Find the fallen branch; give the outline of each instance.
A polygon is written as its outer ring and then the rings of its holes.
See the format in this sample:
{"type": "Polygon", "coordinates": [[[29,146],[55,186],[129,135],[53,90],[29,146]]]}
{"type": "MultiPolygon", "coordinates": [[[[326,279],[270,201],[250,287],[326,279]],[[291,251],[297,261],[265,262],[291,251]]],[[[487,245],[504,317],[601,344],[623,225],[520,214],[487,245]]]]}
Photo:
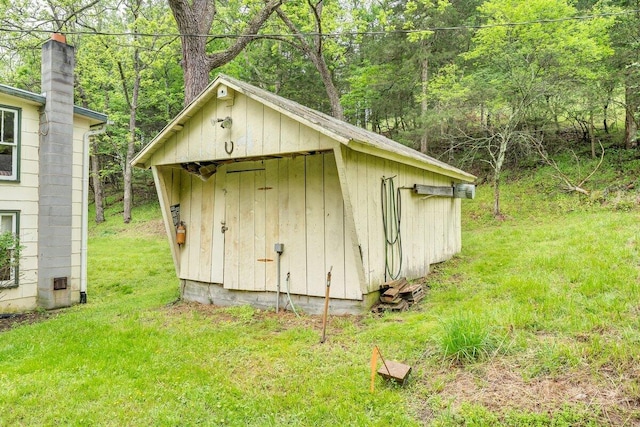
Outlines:
{"type": "Polygon", "coordinates": [[[595,173],[599,169],[603,162],[605,151],[601,141],[598,140],[601,150],[600,160],[596,166],[584,179],[580,180],[578,184],[574,184],[567,175],[563,173],[558,165],[554,160],[550,158],[543,146],[541,141],[534,141],[534,145],[536,149],[545,163],[550,166],[556,171],[556,175],[554,175],[557,179],[564,182],[564,186],[563,189],[568,192],[575,192],[589,196],[590,192],[582,187],[595,173]]]}

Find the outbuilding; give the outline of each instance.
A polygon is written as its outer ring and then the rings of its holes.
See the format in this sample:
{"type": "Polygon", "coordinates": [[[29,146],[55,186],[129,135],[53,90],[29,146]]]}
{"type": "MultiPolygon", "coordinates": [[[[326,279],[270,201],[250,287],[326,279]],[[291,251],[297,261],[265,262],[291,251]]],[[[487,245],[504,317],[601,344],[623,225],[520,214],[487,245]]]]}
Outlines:
{"type": "Polygon", "coordinates": [[[474,176],[375,133],[362,129],[231,77],[220,75],[133,159],[133,166],[152,169],[183,299],[220,305],[249,304],[264,308],[296,306],[311,314],[321,312],[329,275],[332,313],[362,312],[375,302],[381,285],[396,277],[418,278],[427,275],[430,265],[447,260],[461,250],[461,200],[457,195],[472,195],[474,176]]]}

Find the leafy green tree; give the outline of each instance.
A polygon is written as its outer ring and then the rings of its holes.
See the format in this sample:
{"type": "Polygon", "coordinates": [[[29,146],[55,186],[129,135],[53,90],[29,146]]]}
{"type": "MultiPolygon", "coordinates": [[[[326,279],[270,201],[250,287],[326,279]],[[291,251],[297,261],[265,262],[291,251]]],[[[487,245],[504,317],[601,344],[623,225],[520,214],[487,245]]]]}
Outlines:
{"type": "Polygon", "coordinates": [[[179,46],[176,37],[163,37],[164,34],[176,33],[174,22],[165,4],[154,0],[131,0],[115,6],[93,23],[103,33],[129,35],[123,36],[98,35],[84,39],[79,47],[77,69],[81,91],[85,96],[84,102],[97,109],[107,112],[114,123],[108,130],[108,134],[93,145],[92,167],[97,220],[104,219],[99,215],[102,204],[100,197],[100,183],[102,178],[117,177],[116,181],[122,189],[124,205],[123,218],[125,223],[130,222],[133,203],[133,171],[129,163],[142,141],[149,139],[163,127],[165,123],[180,110],[182,89],[179,66],[175,60],[179,46]],[[156,34],[150,38],[141,34],[156,34]]]}
{"type": "MultiPolygon", "coordinates": [[[[81,31],[92,31],[93,27],[91,21],[96,17],[100,17],[108,7],[98,0],[49,0],[45,2],[12,2],[5,0],[0,0],[0,51],[3,59],[0,63],[0,68],[4,83],[17,87],[34,91],[40,86],[40,47],[49,37],[51,32],[73,33],[81,31]]],[[[67,39],[70,44],[75,45],[80,37],[76,35],[70,35],[67,39]]]]}
{"type": "Polygon", "coordinates": [[[277,15],[294,37],[289,43],[303,53],[306,58],[310,60],[315,67],[324,85],[331,108],[332,115],[339,119],[344,119],[343,107],[340,102],[340,95],[336,87],[329,63],[343,60],[344,54],[344,48],[331,37],[325,39],[325,34],[337,31],[349,31],[345,21],[341,19],[343,10],[338,2],[334,1],[314,0],[307,0],[306,7],[302,9],[295,4],[287,4],[276,9],[277,15]],[[310,32],[313,36],[304,36],[310,32]]]}
{"type": "MultiPolygon", "coordinates": [[[[548,108],[549,100],[563,99],[565,91],[584,87],[597,81],[600,73],[594,73],[602,60],[612,54],[607,37],[608,29],[612,23],[612,18],[576,19],[576,8],[564,0],[489,0],[478,9],[486,18],[487,26],[477,31],[473,39],[473,47],[464,57],[474,65],[470,77],[473,86],[486,89],[477,92],[486,96],[481,102],[494,112],[493,122],[486,124],[484,131],[488,136],[480,140],[486,142],[486,150],[490,154],[494,187],[494,215],[500,215],[499,196],[499,183],[504,160],[511,150],[523,140],[521,131],[526,130],[532,139],[539,138],[545,124],[553,120],[553,112],[548,108]]],[[[469,139],[470,145],[477,145],[477,139],[469,139]]]]}
{"type": "MultiPolygon", "coordinates": [[[[312,108],[330,114],[331,108],[326,91],[314,65],[306,58],[302,52],[284,40],[268,38],[254,42],[249,46],[233,61],[219,69],[220,71],[239,78],[246,81],[312,108]]],[[[264,30],[271,33],[271,25],[264,30]]]]}
{"type": "Polygon", "coordinates": [[[460,61],[459,54],[467,50],[470,42],[470,32],[461,26],[472,21],[478,0],[462,1],[405,0],[374,3],[368,8],[358,8],[354,15],[360,29],[374,34],[362,37],[353,51],[357,53],[349,60],[349,90],[342,96],[346,111],[351,120],[426,152],[434,148],[438,133],[443,130],[441,117],[447,114],[431,93],[430,82],[439,74],[439,70],[460,61]]]}
{"type": "Polygon", "coordinates": [[[415,129],[415,89],[417,84],[416,67],[412,51],[405,34],[397,30],[402,28],[401,14],[404,6],[400,3],[383,1],[379,3],[354,3],[351,11],[354,23],[360,34],[351,41],[345,75],[348,84],[342,99],[347,119],[354,123],[410,145],[414,144],[410,133],[415,129]]]}
{"type": "Polygon", "coordinates": [[[610,62],[612,73],[622,85],[624,91],[623,98],[623,104],[625,112],[625,123],[624,144],[625,148],[632,148],[637,146],[640,103],[640,0],[619,0],[611,2],[628,13],[617,17],[616,24],[612,29],[611,36],[615,53],[610,62]]]}
{"type": "MultiPolygon", "coordinates": [[[[21,259],[21,255],[23,247],[18,236],[9,231],[7,232],[0,232],[0,290],[1,291],[3,283],[12,280],[14,274],[17,270],[21,259]]],[[[0,292],[0,300],[3,294],[0,292]]]]}

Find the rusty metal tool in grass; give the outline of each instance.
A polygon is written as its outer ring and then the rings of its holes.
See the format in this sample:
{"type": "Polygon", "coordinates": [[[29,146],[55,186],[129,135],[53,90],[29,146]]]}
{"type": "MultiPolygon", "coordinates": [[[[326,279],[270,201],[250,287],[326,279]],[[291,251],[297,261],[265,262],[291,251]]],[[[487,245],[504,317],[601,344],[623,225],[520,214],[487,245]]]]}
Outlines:
{"type": "Polygon", "coordinates": [[[326,338],[326,329],[328,313],[329,306],[330,294],[331,277],[332,265],[327,275],[325,295],[325,299],[323,315],[322,336],[320,343],[324,343],[326,338]]]}

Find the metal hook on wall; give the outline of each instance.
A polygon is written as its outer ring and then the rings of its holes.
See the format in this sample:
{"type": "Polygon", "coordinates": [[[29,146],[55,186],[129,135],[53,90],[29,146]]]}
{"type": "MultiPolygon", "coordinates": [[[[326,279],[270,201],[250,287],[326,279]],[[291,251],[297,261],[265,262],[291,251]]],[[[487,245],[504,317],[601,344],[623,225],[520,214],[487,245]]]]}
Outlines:
{"type": "Polygon", "coordinates": [[[225,142],[225,150],[227,154],[231,155],[234,149],[234,145],[233,141],[229,141],[229,143],[226,140],[225,142]],[[230,142],[230,149],[228,144],[229,144],[230,142]]]}

